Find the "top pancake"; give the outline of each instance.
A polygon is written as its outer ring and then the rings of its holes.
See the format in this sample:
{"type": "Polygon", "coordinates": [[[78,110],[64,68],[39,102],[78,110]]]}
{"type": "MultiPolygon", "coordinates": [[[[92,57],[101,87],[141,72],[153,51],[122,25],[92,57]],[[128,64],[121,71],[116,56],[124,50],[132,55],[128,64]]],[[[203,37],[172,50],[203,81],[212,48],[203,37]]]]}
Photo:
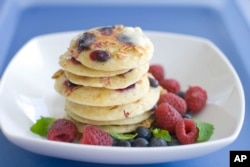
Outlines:
{"type": "Polygon", "coordinates": [[[139,27],[125,27],[122,25],[118,25],[111,27],[99,27],[88,30],[82,34],[78,35],[72,39],[68,51],[75,59],[85,66],[92,69],[104,71],[114,71],[127,69],[131,69],[143,64],[149,63],[153,55],[154,48],[152,43],[149,38],[145,35],[139,27]]]}

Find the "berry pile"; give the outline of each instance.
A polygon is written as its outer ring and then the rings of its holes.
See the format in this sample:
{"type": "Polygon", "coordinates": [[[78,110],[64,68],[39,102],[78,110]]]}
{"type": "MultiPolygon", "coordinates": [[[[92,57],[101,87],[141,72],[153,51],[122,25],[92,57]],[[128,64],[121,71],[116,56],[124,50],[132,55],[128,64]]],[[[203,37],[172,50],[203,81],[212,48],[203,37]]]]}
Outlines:
{"type": "Polygon", "coordinates": [[[135,138],[127,140],[123,140],[115,139],[113,145],[114,146],[131,147],[145,147],[150,146],[148,147],[159,146],[166,146],[169,144],[162,138],[157,138],[153,136],[153,134],[150,129],[143,126],[140,126],[135,130],[136,136],[135,138]]]}
{"type": "Polygon", "coordinates": [[[165,72],[162,66],[156,64],[150,66],[149,72],[158,79],[159,83],[162,87],[169,92],[161,94],[160,98],[158,102],[156,110],[155,109],[156,126],[162,129],[166,130],[171,134],[175,135],[180,144],[188,144],[195,143],[199,135],[199,129],[196,124],[196,122],[192,119],[192,115],[201,111],[205,107],[207,100],[207,93],[202,87],[198,86],[191,86],[184,92],[181,91],[180,85],[177,80],[169,78],[165,78],[165,72]]]}
{"type": "MultiPolygon", "coordinates": [[[[150,129],[143,126],[137,128],[134,133],[128,134],[107,133],[93,125],[86,125],[83,130],[81,136],[78,135],[77,128],[73,122],[65,119],[58,119],[51,123],[51,120],[46,136],[49,141],[50,140],[65,142],[76,142],[82,144],[127,147],[148,147],[169,146],[185,144],[191,144],[196,142],[205,141],[209,139],[213,132],[213,125],[206,123],[197,122],[192,119],[195,114],[202,111],[206,104],[207,100],[207,93],[201,86],[190,86],[185,92],[181,91],[180,85],[177,80],[173,79],[165,78],[165,73],[163,67],[160,65],[150,65],[149,72],[158,80],[150,81],[150,85],[161,85],[163,89],[167,89],[167,92],[161,94],[156,106],[154,110],[155,114],[155,122],[150,129]],[[202,128],[203,126],[208,131],[204,132],[202,128]],[[206,134],[205,138],[198,134],[206,134]]],[[[42,118],[46,123],[49,120],[42,118]]]]}

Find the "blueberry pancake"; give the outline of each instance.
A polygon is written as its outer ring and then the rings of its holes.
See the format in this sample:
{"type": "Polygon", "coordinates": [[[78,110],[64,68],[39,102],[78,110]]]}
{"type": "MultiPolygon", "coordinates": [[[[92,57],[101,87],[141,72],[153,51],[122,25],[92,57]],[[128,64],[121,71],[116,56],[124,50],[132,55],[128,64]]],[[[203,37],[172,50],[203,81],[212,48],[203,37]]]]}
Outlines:
{"type": "Polygon", "coordinates": [[[150,88],[146,95],[139,99],[130,103],[125,104],[121,105],[108,106],[104,107],[98,106],[91,106],[78,104],[69,100],[66,100],[65,107],[66,114],[67,113],[72,113],[79,116],[79,117],[91,120],[100,121],[111,121],[124,119],[133,117],[138,116],[142,114],[147,111],[151,110],[156,104],[159,98],[160,94],[160,88],[159,86],[156,88],[150,88]]]}
{"type": "Polygon", "coordinates": [[[114,76],[108,77],[91,77],[76,75],[72,73],[65,71],[65,74],[66,76],[69,80],[71,82],[78,85],[96,87],[101,87],[109,89],[120,89],[125,88],[135,83],[147,72],[149,68],[149,64],[144,64],[146,65],[143,65],[128,71],[128,72],[114,76]]]}
{"type": "Polygon", "coordinates": [[[115,26],[103,27],[99,27],[88,30],[83,33],[76,36],[72,39],[68,51],[74,58],[86,67],[98,70],[105,71],[114,71],[127,69],[131,69],[143,64],[149,63],[153,55],[154,48],[152,43],[139,27],[126,27],[122,25],[117,25],[115,26]]]}
{"type": "MultiPolygon", "coordinates": [[[[149,128],[154,121],[154,119],[153,117],[149,117],[149,118],[141,122],[135,124],[121,125],[94,125],[97,127],[109,133],[112,132],[121,133],[125,133],[134,132],[136,128],[140,126],[144,126],[149,128]]],[[[70,120],[75,123],[80,134],[81,133],[82,133],[84,126],[89,125],[87,124],[81,123],[71,118],[66,115],[65,118],[70,120]]]]}
{"type": "Polygon", "coordinates": [[[59,71],[55,73],[53,77],[55,80],[55,90],[62,95],[67,99],[76,103],[93,106],[110,106],[126,104],[137,100],[143,97],[148,91],[150,86],[149,82],[148,75],[146,74],[135,83],[125,88],[119,89],[115,89],[97,88],[78,85],[74,84],[68,80],[63,70],[59,70],[59,71]]]}
{"type": "Polygon", "coordinates": [[[153,111],[149,110],[151,111],[147,111],[140,115],[133,117],[131,117],[123,119],[116,120],[110,121],[99,121],[91,120],[80,117],[77,115],[73,113],[69,112],[67,112],[68,117],[69,117],[74,120],[79,122],[80,123],[86,124],[99,125],[125,125],[136,124],[148,119],[153,115],[153,111]]]}

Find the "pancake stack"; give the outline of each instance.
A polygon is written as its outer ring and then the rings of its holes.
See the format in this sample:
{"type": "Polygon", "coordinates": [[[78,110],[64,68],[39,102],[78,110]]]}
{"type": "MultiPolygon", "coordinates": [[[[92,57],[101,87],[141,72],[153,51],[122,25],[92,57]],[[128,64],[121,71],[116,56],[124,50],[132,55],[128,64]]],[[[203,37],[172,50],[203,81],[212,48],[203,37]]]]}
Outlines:
{"type": "Polygon", "coordinates": [[[157,81],[148,72],[150,61],[153,55],[154,48],[152,43],[139,27],[126,27],[122,25],[114,25],[116,26],[100,27],[90,29],[81,34],[79,34],[72,39],[66,52],[60,56],[59,63],[61,67],[53,76],[55,80],[55,90],[65,97],[65,106],[66,118],[75,122],[80,133],[85,125],[90,124],[95,125],[107,132],[126,133],[134,131],[137,127],[142,125],[150,127],[154,119],[152,111],[158,100],[160,95],[160,88],[157,81]]]}

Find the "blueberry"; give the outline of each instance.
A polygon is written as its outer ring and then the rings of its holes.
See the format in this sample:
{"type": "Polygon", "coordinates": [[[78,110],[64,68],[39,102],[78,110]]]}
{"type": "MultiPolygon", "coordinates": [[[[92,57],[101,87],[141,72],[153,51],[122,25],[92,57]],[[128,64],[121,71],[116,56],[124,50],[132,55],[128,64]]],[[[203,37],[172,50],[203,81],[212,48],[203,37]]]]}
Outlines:
{"type": "Polygon", "coordinates": [[[133,141],[132,146],[133,147],[147,147],[149,143],[148,140],[147,140],[143,138],[137,138],[133,141]]]}
{"type": "Polygon", "coordinates": [[[137,138],[143,138],[147,140],[149,140],[151,138],[152,134],[149,128],[148,128],[144,126],[138,126],[140,127],[136,128],[135,132],[137,133],[137,138]]]}
{"type": "Polygon", "coordinates": [[[181,91],[177,93],[178,96],[184,99],[185,93],[186,92],[181,91]]]}
{"type": "Polygon", "coordinates": [[[111,56],[110,52],[102,50],[96,50],[92,52],[91,51],[90,56],[91,60],[95,61],[104,62],[110,59],[111,56]]]}
{"type": "Polygon", "coordinates": [[[113,27],[103,27],[98,30],[100,31],[102,35],[107,35],[105,36],[111,35],[113,31],[113,27]]]}
{"type": "Polygon", "coordinates": [[[116,146],[119,140],[113,137],[112,136],[113,141],[112,146],[116,146]]]}
{"type": "Polygon", "coordinates": [[[128,45],[133,45],[132,40],[129,36],[122,34],[118,36],[117,39],[121,42],[128,45]]]}
{"type": "Polygon", "coordinates": [[[188,112],[185,113],[181,116],[184,118],[192,119],[192,117],[190,113],[188,112]]]}
{"type": "Polygon", "coordinates": [[[159,84],[157,80],[153,78],[149,77],[148,77],[150,85],[150,86],[155,88],[158,87],[159,84]]]}
{"type": "Polygon", "coordinates": [[[131,143],[127,140],[121,140],[117,142],[116,145],[116,146],[125,147],[131,147],[131,143]]]}
{"type": "Polygon", "coordinates": [[[133,143],[135,139],[133,138],[134,139],[129,139],[126,141],[130,142],[131,145],[133,143]]]}
{"type": "Polygon", "coordinates": [[[95,35],[87,32],[83,33],[78,42],[79,49],[85,50],[83,49],[88,49],[93,42],[94,42],[96,38],[95,35]]]}
{"type": "Polygon", "coordinates": [[[177,138],[173,137],[172,138],[170,142],[168,142],[169,147],[170,146],[173,146],[180,145],[180,143],[177,138]]]}
{"type": "Polygon", "coordinates": [[[167,142],[163,139],[162,138],[158,138],[152,137],[154,138],[151,138],[149,145],[151,147],[168,146],[167,142]]]}

